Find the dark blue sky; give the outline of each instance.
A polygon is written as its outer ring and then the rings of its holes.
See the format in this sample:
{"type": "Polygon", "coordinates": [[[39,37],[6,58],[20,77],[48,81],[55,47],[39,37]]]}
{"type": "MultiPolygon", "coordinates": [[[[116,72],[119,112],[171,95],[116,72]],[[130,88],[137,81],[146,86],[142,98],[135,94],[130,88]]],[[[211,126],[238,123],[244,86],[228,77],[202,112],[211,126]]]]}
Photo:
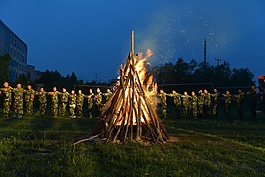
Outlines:
{"type": "Polygon", "coordinates": [[[203,38],[207,37],[207,60],[212,64],[216,64],[215,58],[230,62],[232,68],[248,68],[256,75],[265,75],[265,0],[244,0],[204,1],[190,0],[186,1],[170,0],[165,1],[143,0],[77,0],[47,0],[43,1],[31,0],[0,0],[0,18],[9,27],[28,45],[28,64],[35,65],[37,70],[57,70],[64,75],[75,72],[79,79],[92,80],[97,77],[98,81],[105,81],[116,77],[119,65],[124,63],[130,49],[130,33],[134,29],[136,41],[136,52],[144,52],[149,48],[153,50],[154,56],[150,59],[153,66],[171,62],[175,63],[176,59],[180,57],[187,61],[194,59],[200,63],[203,59],[203,38]]]}

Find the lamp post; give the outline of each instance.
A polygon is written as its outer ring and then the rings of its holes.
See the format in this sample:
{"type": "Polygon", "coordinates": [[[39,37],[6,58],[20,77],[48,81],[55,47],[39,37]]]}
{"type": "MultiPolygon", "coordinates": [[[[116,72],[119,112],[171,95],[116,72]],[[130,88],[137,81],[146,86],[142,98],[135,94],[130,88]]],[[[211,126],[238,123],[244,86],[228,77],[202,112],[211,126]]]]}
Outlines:
{"type": "Polygon", "coordinates": [[[215,59],[217,62],[217,66],[219,66],[219,62],[222,60],[220,59],[215,58],[215,59]]]}

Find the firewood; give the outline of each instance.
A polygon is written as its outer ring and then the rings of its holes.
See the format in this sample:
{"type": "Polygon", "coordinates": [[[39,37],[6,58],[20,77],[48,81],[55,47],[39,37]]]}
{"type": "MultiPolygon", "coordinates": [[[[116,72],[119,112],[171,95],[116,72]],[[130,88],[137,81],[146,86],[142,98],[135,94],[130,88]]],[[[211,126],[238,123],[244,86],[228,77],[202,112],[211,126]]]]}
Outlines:
{"type": "Polygon", "coordinates": [[[124,66],[120,65],[119,85],[115,91],[112,96],[106,104],[100,116],[99,120],[97,124],[103,121],[107,126],[100,130],[100,126],[98,125],[93,134],[96,135],[100,132],[104,131],[103,137],[106,141],[111,142],[143,141],[148,141],[153,142],[164,143],[168,139],[168,135],[160,117],[158,115],[154,106],[155,102],[149,93],[148,84],[154,84],[154,88],[157,88],[153,81],[153,77],[147,70],[144,66],[145,59],[140,60],[141,57],[137,57],[133,56],[133,52],[130,52],[124,66]]]}

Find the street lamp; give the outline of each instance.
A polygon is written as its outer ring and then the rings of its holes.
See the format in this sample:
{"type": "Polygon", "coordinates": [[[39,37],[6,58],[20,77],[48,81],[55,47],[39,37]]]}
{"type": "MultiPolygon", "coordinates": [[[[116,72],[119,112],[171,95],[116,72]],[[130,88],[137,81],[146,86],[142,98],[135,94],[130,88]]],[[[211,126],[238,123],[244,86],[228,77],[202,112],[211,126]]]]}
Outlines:
{"type": "Polygon", "coordinates": [[[222,60],[220,59],[215,58],[215,59],[217,62],[217,66],[219,66],[219,62],[222,60]]]}

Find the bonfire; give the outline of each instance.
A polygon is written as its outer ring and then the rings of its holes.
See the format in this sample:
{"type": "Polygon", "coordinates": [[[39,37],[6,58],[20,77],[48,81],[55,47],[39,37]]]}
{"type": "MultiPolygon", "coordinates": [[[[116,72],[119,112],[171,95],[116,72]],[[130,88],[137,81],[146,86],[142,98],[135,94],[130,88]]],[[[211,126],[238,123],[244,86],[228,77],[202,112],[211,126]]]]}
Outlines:
{"type": "Polygon", "coordinates": [[[126,142],[133,141],[164,142],[169,138],[162,122],[156,111],[156,99],[155,95],[157,91],[157,86],[153,80],[153,76],[148,71],[145,66],[147,63],[147,59],[153,55],[152,50],[148,49],[145,56],[141,53],[134,55],[134,34],[132,31],[132,49],[128,57],[124,66],[120,65],[120,75],[116,84],[116,88],[112,96],[105,105],[103,110],[95,127],[92,137],[96,137],[107,141],[108,142],[126,142]]]}

